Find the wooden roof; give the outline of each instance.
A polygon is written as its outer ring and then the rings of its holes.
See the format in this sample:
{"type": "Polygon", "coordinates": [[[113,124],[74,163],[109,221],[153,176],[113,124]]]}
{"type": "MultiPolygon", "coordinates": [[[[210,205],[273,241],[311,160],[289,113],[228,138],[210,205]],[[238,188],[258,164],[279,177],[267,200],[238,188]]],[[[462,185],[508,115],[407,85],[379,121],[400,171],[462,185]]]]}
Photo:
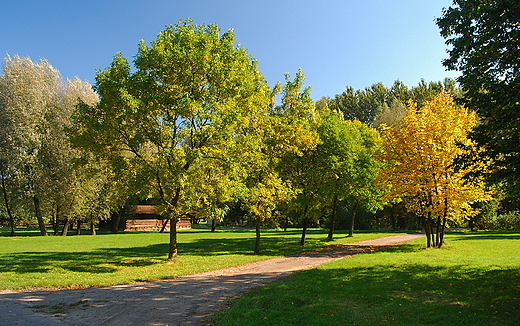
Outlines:
{"type": "Polygon", "coordinates": [[[140,215],[152,215],[156,214],[156,206],[152,205],[137,205],[136,207],[135,214],[140,215]]]}

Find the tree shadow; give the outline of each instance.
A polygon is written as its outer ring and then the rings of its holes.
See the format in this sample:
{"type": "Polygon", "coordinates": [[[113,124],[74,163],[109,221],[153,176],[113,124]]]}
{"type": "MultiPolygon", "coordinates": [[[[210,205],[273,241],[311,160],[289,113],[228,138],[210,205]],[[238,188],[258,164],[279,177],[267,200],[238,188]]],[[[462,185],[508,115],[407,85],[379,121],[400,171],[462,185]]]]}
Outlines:
{"type": "Polygon", "coordinates": [[[424,245],[419,244],[415,244],[405,243],[406,244],[402,244],[395,246],[390,246],[382,247],[375,250],[379,252],[394,253],[407,253],[416,252],[422,249],[424,249],[424,245]]]}
{"type": "MultiPolygon", "coordinates": [[[[289,292],[280,299],[290,302],[297,299],[307,302],[301,307],[302,311],[314,309],[317,296],[321,305],[330,305],[330,311],[346,307],[350,314],[360,310],[364,313],[369,313],[382,320],[393,315],[400,324],[425,324],[450,325],[477,324],[516,324],[520,315],[520,303],[518,299],[520,284],[520,273],[515,269],[487,270],[459,265],[447,267],[430,266],[425,264],[411,264],[398,266],[387,265],[349,268],[326,268],[311,269],[294,274],[282,283],[276,283],[264,289],[259,289],[253,293],[256,301],[273,300],[269,293],[283,293],[281,289],[298,288],[302,290],[289,292]],[[312,290],[306,291],[310,281],[312,290]],[[415,315],[408,320],[409,315],[415,315]]],[[[395,248],[386,248],[387,251],[393,252],[395,248]]],[[[281,305],[282,301],[271,304],[281,305]]],[[[277,316],[269,316],[273,320],[277,316]]]]}
{"type": "MultiPolygon", "coordinates": [[[[147,245],[119,248],[104,248],[88,251],[23,252],[0,254],[0,271],[20,274],[45,273],[53,269],[60,269],[80,273],[107,274],[113,273],[125,267],[143,267],[165,263],[170,245],[166,242],[147,245]]],[[[188,242],[178,242],[178,253],[180,258],[189,256],[194,257],[223,256],[232,255],[253,256],[255,243],[254,230],[249,234],[243,237],[213,237],[210,230],[191,230],[178,233],[180,234],[187,232],[197,234],[205,233],[209,236],[195,237],[188,242]]],[[[279,231],[269,230],[263,232],[261,240],[260,255],[267,257],[287,256],[311,251],[329,246],[327,239],[327,230],[311,230],[308,233],[305,247],[299,244],[299,236],[302,230],[279,231]]],[[[245,230],[219,230],[218,233],[239,233],[243,234],[245,230]]],[[[348,237],[348,231],[339,231],[335,233],[336,238],[348,237]]],[[[131,232],[119,234],[117,236],[133,235],[152,232],[131,232]]],[[[372,233],[378,231],[366,231],[358,233],[372,233]]],[[[111,234],[98,235],[104,237],[111,234]]]]}
{"type": "MultiPolygon", "coordinates": [[[[72,272],[102,274],[115,272],[124,267],[144,267],[165,262],[169,249],[169,243],[162,243],[142,246],[119,248],[102,248],[90,251],[28,252],[23,252],[0,254],[0,270],[19,274],[44,273],[56,268],[67,270],[72,272]]],[[[179,256],[205,257],[210,256],[243,255],[254,255],[255,238],[209,238],[194,239],[190,242],[182,242],[178,243],[179,256]]],[[[287,239],[285,234],[271,234],[262,238],[261,247],[261,255],[275,257],[289,255],[322,247],[322,239],[310,239],[305,247],[301,247],[295,238],[287,239]]]]}
{"type": "Polygon", "coordinates": [[[516,231],[479,231],[477,232],[458,232],[453,234],[452,240],[456,241],[475,240],[520,240],[520,232],[516,231]]]}

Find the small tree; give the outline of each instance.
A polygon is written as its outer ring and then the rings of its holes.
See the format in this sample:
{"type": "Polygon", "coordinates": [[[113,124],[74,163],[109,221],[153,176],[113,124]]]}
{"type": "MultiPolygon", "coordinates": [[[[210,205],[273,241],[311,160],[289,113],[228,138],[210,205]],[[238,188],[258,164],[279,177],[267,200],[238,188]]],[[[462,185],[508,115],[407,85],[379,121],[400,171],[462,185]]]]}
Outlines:
{"type": "Polygon", "coordinates": [[[487,198],[483,182],[480,178],[464,181],[464,176],[471,172],[485,167],[478,165],[468,166],[459,170],[454,164],[454,160],[464,152],[464,148],[476,148],[474,143],[466,137],[476,122],[475,114],[462,107],[457,107],[450,95],[443,92],[420,108],[410,101],[407,115],[397,127],[385,129],[383,133],[385,138],[382,168],[379,179],[386,185],[386,198],[396,198],[407,197],[407,209],[416,213],[424,218],[424,226],[427,237],[427,246],[442,247],[444,232],[448,219],[458,219],[464,216],[475,214],[470,204],[487,198]]]}
{"type": "Polygon", "coordinates": [[[326,177],[321,188],[321,195],[327,203],[332,203],[331,227],[328,238],[332,240],[338,201],[350,198],[354,199],[354,207],[350,225],[350,235],[352,235],[356,210],[359,203],[374,210],[378,207],[378,192],[375,188],[374,181],[378,172],[379,165],[374,156],[379,150],[381,146],[381,139],[377,131],[358,121],[346,121],[335,112],[323,113],[322,122],[319,128],[320,143],[316,150],[316,155],[320,158],[316,166],[311,167],[326,177]]]}

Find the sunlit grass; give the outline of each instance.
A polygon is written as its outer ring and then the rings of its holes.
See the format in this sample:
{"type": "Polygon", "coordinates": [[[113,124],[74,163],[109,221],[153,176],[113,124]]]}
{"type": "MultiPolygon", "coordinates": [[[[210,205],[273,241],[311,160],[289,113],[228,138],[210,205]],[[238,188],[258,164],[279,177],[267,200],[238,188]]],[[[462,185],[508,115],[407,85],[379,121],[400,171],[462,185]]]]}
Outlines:
{"type": "Polygon", "coordinates": [[[243,264],[320,248],[342,243],[359,241],[397,234],[380,232],[356,232],[353,237],[348,237],[346,232],[337,231],[333,241],[326,241],[327,230],[309,229],[305,247],[299,245],[300,230],[291,230],[287,232],[268,230],[262,230],[261,255],[253,255],[255,239],[254,230],[219,230],[213,233],[205,229],[200,230],[180,231],[178,235],[179,258],[172,262],[166,261],[169,245],[169,233],[147,232],[131,232],[116,234],[107,234],[58,237],[53,236],[43,237],[37,236],[38,231],[19,229],[16,237],[9,237],[9,229],[2,229],[0,240],[0,290],[13,289],[85,287],[111,285],[170,278],[243,264]]]}
{"type": "Polygon", "coordinates": [[[220,314],[215,321],[217,325],[383,325],[520,325],[520,233],[483,232],[479,233],[456,233],[446,235],[446,245],[441,249],[425,249],[425,239],[417,239],[408,244],[368,254],[357,255],[351,258],[326,264],[314,269],[297,273],[284,280],[262,287],[247,294],[233,303],[231,308],[220,314]]]}

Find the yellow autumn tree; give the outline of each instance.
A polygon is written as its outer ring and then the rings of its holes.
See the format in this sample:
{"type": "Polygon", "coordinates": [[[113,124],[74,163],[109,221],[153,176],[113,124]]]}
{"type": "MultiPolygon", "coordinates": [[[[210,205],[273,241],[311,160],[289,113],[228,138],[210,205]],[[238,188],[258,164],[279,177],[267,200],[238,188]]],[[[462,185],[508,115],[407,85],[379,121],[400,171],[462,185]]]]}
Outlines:
{"type": "Polygon", "coordinates": [[[414,102],[409,101],[407,114],[398,126],[389,128],[384,127],[383,132],[385,139],[384,150],[382,156],[383,167],[380,172],[379,180],[385,185],[386,199],[406,198],[407,209],[423,217],[424,227],[427,237],[427,247],[441,247],[443,243],[444,231],[448,220],[460,221],[477,213],[470,205],[476,201],[486,200],[488,195],[481,179],[477,178],[469,179],[464,177],[477,170],[485,167],[478,163],[466,165],[462,168],[454,163],[455,159],[468,150],[477,150],[476,145],[467,138],[468,132],[476,125],[476,114],[456,105],[451,95],[441,91],[436,97],[419,108],[414,102]]]}

